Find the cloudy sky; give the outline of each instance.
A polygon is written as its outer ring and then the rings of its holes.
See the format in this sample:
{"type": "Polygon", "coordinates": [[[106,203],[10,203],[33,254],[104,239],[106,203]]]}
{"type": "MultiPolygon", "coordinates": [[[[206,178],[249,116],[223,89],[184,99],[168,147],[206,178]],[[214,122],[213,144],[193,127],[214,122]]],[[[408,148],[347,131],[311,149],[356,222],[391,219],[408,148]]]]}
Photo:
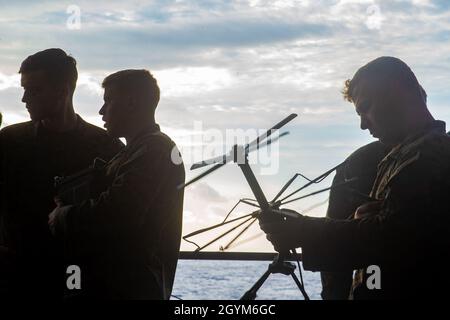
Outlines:
{"type": "MultiPolygon", "coordinates": [[[[60,47],[78,60],[79,79],[75,99],[76,111],[87,120],[101,126],[101,120],[97,113],[102,103],[101,81],[108,74],[124,68],[147,68],[154,74],[162,90],[162,97],[157,113],[157,119],[161,126],[178,144],[184,156],[187,172],[191,163],[220,152],[223,144],[232,145],[231,137],[241,130],[250,134],[271,126],[292,112],[300,115],[284,128],[290,135],[283,137],[268,155],[264,152],[255,156],[255,172],[268,198],[274,197],[285,181],[298,172],[311,178],[340,162],[355,149],[371,141],[370,134],[359,129],[359,122],[352,105],[344,101],[340,93],[344,80],[351,77],[360,66],[381,55],[397,56],[409,64],[428,93],[429,108],[436,117],[450,122],[450,112],[447,103],[450,99],[450,2],[425,0],[365,1],[341,0],[291,0],[107,1],[6,1],[0,0],[0,108],[6,125],[28,120],[28,115],[20,100],[22,92],[17,71],[21,61],[29,55],[49,47],[60,47]]],[[[186,189],[185,198],[184,234],[201,227],[220,222],[238,199],[252,195],[236,165],[229,165],[186,189]]],[[[234,250],[272,250],[255,224],[246,236],[254,239],[237,246],[234,250]]],[[[306,214],[319,216],[325,213],[327,196],[323,194],[303,202],[294,203],[289,207],[301,211],[319,203],[319,206],[306,214]]],[[[234,216],[249,212],[253,209],[242,204],[234,216]]],[[[210,233],[198,241],[203,242],[218,234],[210,233]]],[[[209,249],[216,250],[227,241],[222,241],[209,249]]],[[[183,249],[190,250],[195,248],[184,242],[183,249]]],[[[315,189],[330,185],[329,179],[315,189]]],[[[189,179],[198,172],[188,172],[189,179]]],[[[300,186],[303,181],[299,180],[294,186],[300,186]]]]}

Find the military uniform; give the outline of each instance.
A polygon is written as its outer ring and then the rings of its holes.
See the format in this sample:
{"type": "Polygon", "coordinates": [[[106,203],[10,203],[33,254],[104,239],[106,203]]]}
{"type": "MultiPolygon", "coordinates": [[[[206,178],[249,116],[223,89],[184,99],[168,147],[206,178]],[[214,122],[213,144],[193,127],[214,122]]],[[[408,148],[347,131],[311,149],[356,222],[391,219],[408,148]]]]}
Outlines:
{"type": "Polygon", "coordinates": [[[75,263],[80,264],[82,272],[82,297],[91,298],[126,299],[169,299],[172,289],[177,262],[181,236],[183,197],[183,190],[176,187],[184,182],[184,167],[182,163],[175,164],[172,160],[172,156],[179,156],[175,145],[169,137],[159,131],[159,127],[155,125],[142,133],[128,144],[125,149],[110,161],[106,167],[107,186],[98,198],[89,200],[79,205],[63,207],[57,216],[56,235],[62,238],[69,253],[75,263]]]}
{"type": "MultiPolygon", "coordinates": [[[[349,219],[359,206],[367,201],[359,194],[369,195],[377,174],[377,165],[387,154],[389,148],[378,141],[366,145],[353,152],[346,160],[343,166],[339,167],[336,172],[332,185],[338,185],[350,179],[357,179],[344,187],[335,188],[330,190],[329,205],[327,211],[327,218],[344,220],[349,219]]],[[[321,296],[325,300],[344,300],[349,298],[352,281],[353,271],[345,272],[321,272],[322,290],[321,296]]]]}
{"type": "Polygon", "coordinates": [[[383,201],[382,210],[375,216],[349,221],[341,221],[330,219],[305,217],[303,221],[302,248],[305,269],[312,270],[346,271],[361,268],[356,278],[353,298],[358,299],[421,298],[438,296],[447,292],[450,281],[443,265],[450,257],[450,202],[448,198],[450,194],[450,139],[445,133],[445,122],[435,121],[422,131],[407,138],[404,142],[392,149],[379,165],[376,181],[373,187],[372,196],[383,201]],[[371,265],[378,265],[381,271],[381,289],[369,290],[366,285],[368,275],[365,269],[371,265]]]}
{"type": "Polygon", "coordinates": [[[55,207],[54,198],[55,194],[54,177],[73,173],[89,166],[96,156],[108,160],[124,147],[119,140],[110,138],[105,131],[86,122],[77,115],[77,124],[74,130],[59,133],[47,131],[39,122],[25,122],[3,128],[0,133],[0,245],[7,247],[17,260],[16,271],[16,279],[12,281],[16,293],[22,296],[30,294],[39,297],[62,297],[62,286],[65,282],[65,270],[61,270],[59,250],[49,230],[48,223],[48,215],[55,207]]]}

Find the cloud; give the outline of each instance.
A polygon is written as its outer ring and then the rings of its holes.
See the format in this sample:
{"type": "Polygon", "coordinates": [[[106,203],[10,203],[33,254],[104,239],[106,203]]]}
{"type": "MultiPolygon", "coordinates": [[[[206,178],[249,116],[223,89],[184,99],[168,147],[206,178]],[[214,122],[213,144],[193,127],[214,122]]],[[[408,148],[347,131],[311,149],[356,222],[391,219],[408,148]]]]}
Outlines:
{"type": "Polygon", "coordinates": [[[16,74],[12,75],[6,75],[2,73],[0,73],[0,91],[11,88],[19,88],[20,86],[20,75],[16,74]]]}
{"type": "Polygon", "coordinates": [[[170,97],[175,96],[198,95],[198,89],[201,88],[203,92],[207,92],[228,87],[234,80],[227,69],[207,67],[189,67],[187,68],[182,68],[166,69],[153,72],[154,76],[158,79],[158,83],[160,87],[163,96],[170,97]]]}
{"type": "Polygon", "coordinates": [[[103,95],[103,89],[101,86],[101,82],[104,80],[87,73],[80,73],[78,77],[77,84],[77,85],[78,90],[83,90],[84,88],[92,94],[94,95],[101,96],[103,95]]]}
{"type": "Polygon", "coordinates": [[[203,201],[220,202],[224,202],[228,200],[222,196],[213,188],[208,184],[204,182],[200,182],[192,187],[190,192],[191,192],[193,196],[203,200],[203,201]]]}

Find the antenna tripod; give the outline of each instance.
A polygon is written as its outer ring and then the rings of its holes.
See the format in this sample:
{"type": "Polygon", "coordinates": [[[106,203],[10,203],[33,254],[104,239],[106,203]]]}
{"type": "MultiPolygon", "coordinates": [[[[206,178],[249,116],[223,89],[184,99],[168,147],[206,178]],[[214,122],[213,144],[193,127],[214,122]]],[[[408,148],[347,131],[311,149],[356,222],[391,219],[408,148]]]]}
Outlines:
{"type": "MultiPolygon", "coordinates": [[[[264,134],[245,146],[246,147],[235,145],[230,155],[216,158],[209,161],[203,161],[190,169],[201,167],[210,164],[216,163],[214,166],[195,178],[179,187],[183,188],[210,173],[216,170],[231,160],[239,165],[254,195],[259,207],[258,212],[253,213],[252,217],[260,219],[283,219],[283,216],[297,216],[290,212],[286,212],[279,210],[279,202],[269,204],[248,162],[248,153],[253,148],[258,148],[261,141],[270,136],[274,130],[277,130],[297,116],[296,114],[291,114],[269,130],[264,134]]],[[[296,268],[294,264],[285,261],[285,253],[279,253],[269,266],[266,272],[252,287],[249,291],[247,291],[241,299],[244,300],[252,300],[256,298],[256,292],[263,284],[270,274],[275,273],[279,273],[287,275],[291,275],[306,300],[309,298],[304,289],[303,284],[296,276],[294,272],[296,268]]]]}
{"type": "MultiPolygon", "coordinates": [[[[251,168],[248,163],[248,153],[253,150],[257,149],[264,144],[268,145],[276,139],[264,141],[275,131],[279,129],[296,117],[296,114],[291,114],[266,132],[266,133],[258,137],[244,147],[235,145],[229,154],[202,161],[192,165],[191,170],[213,164],[213,166],[201,174],[189,181],[179,186],[180,189],[185,187],[218,169],[227,163],[232,161],[238,164],[244,175],[254,195],[256,200],[250,199],[241,199],[231,210],[222,223],[193,232],[183,237],[184,240],[197,246],[196,253],[243,225],[248,224],[223,250],[227,249],[230,245],[258,219],[269,220],[278,220],[288,218],[298,218],[298,213],[287,210],[279,210],[280,206],[295,201],[329,190],[334,187],[325,188],[290,200],[286,200],[295,194],[313,184],[320,182],[339,167],[343,165],[345,161],[317,177],[311,180],[301,174],[297,174],[288,181],[272,201],[268,202],[251,168]],[[222,226],[229,223],[237,221],[243,219],[247,219],[238,225],[232,228],[201,247],[187,238],[222,226]],[[227,218],[240,202],[253,206],[258,207],[258,210],[246,215],[227,221],[227,218]],[[279,200],[282,195],[298,176],[302,176],[309,181],[305,185],[279,200]]],[[[296,265],[285,260],[290,253],[281,251],[269,265],[267,270],[257,281],[241,298],[241,300],[252,300],[256,298],[257,292],[271,274],[278,273],[291,276],[299,289],[306,300],[310,300],[304,288],[300,264],[297,258],[300,275],[300,281],[295,273],[296,265]]],[[[338,185],[342,187],[353,181],[352,179],[338,185]]],[[[278,138],[286,134],[282,133],[278,138]]],[[[295,248],[293,252],[296,257],[295,248]]]]}
{"type": "MultiPolygon", "coordinates": [[[[243,147],[234,146],[234,162],[238,163],[260,207],[261,212],[258,217],[258,219],[282,219],[282,216],[277,217],[274,215],[279,213],[284,214],[286,213],[278,210],[274,210],[271,208],[278,208],[270,205],[267,200],[255,176],[248,163],[248,153],[246,153],[243,147]]],[[[267,270],[253,286],[241,298],[241,300],[253,300],[257,297],[257,292],[271,274],[275,274],[277,273],[291,276],[306,300],[310,300],[304,288],[303,282],[300,282],[295,273],[296,266],[293,263],[285,261],[286,253],[278,253],[273,262],[269,265],[267,270]]]]}
{"type": "Polygon", "coordinates": [[[278,274],[291,275],[291,276],[299,289],[306,300],[310,300],[304,288],[303,281],[301,283],[295,273],[296,268],[294,264],[285,260],[285,254],[278,253],[274,259],[272,263],[270,263],[267,270],[255,283],[239,300],[255,300],[258,291],[271,274],[278,274]]]}

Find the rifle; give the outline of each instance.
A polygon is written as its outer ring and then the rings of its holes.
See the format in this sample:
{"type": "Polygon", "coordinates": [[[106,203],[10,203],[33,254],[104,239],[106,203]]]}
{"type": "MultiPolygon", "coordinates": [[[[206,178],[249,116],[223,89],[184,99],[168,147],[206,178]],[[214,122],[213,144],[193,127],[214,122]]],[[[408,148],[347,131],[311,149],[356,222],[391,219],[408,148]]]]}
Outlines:
{"type": "Polygon", "coordinates": [[[66,176],[56,176],[54,179],[54,185],[56,189],[56,195],[65,205],[74,204],[81,204],[82,202],[99,195],[102,190],[100,181],[104,181],[104,172],[106,161],[100,158],[95,158],[91,166],[72,175],[66,176]]]}

